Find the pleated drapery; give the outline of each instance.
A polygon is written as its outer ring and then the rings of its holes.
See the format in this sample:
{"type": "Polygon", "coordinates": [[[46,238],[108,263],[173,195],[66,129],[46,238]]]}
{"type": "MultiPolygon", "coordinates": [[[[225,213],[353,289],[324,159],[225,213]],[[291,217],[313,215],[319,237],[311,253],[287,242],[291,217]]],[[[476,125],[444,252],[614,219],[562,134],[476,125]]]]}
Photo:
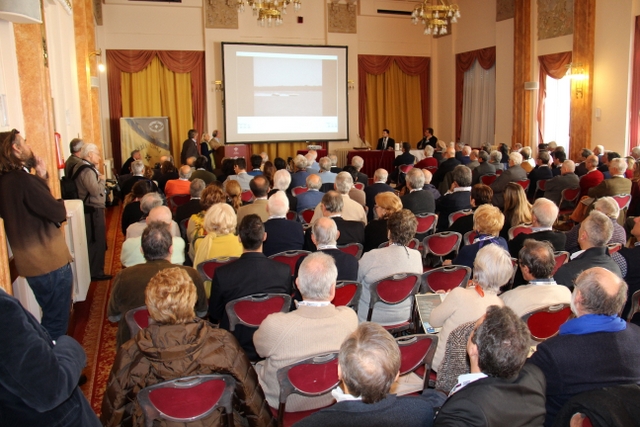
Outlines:
{"type": "Polygon", "coordinates": [[[542,55],[538,57],[540,65],[539,76],[538,106],[537,110],[538,136],[539,143],[544,142],[543,136],[544,134],[544,111],[546,96],[546,80],[547,76],[557,79],[563,78],[567,72],[567,66],[572,62],[572,52],[563,52],[547,55],[542,55]]]}
{"type": "Polygon", "coordinates": [[[476,60],[483,69],[487,70],[494,66],[496,61],[496,46],[462,53],[456,55],[456,130],[456,140],[459,141],[461,136],[463,103],[464,73],[469,70],[476,60]]]}
{"type": "MultiPolygon", "coordinates": [[[[419,90],[411,92],[420,94],[421,118],[422,122],[418,128],[421,136],[423,128],[429,126],[430,114],[429,104],[430,58],[425,57],[358,55],[358,73],[359,95],[358,105],[359,109],[359,122],[358,131],[361,138],[367,136],[373,140],[368,141],[374,146],[378,133],[385,127],[389,127],[393,137],[392,123],[397,123],[396,136],[401,137],[397,132],[405,126],[401,124],[401,114],[399,105],[388,104],[389,99],[383,97],[384,119],[385,123],[380,122],[371,126],[367,126],[367,114],[369,93],[368,88],[368,75],[379,76],[391,70],[393,64],[407,76],[419,76],[419,90]],[[367,128],[375,129],[372,135],[367,134],[367,128]]],[[[397,78],[401,78],[398,72],[394,70],[390,73],[397,78]]],[[[414,130],[410,128],[405,129],[409,132],[414,130]]],[[[380,113],[376,113],[375,117],[380,117],[380,113]]],[[[407,82],[411,80],[401,77],[407,82]]],[[[396,82],[395,87],[399,84],[402,82],[396,82]]],[[[390,74],[387,78],[393,78],[390,74]]],[[[410,126],[417,126],[415,123],[410,126]]]]}
{"type": "MultiPolygon", "coordinates": [[[[205,78],[204,51],[166,51],[144,50],[106,50],[108,77],[107,75],[109,102],[110,125],[112,149],[115,165],[120,165],[122,161],[120,149],[120,119],[123,115],[122,80],[122,73],[138,73],[147,68],[156,57],[166,68],[174,73],[190,73],[191,91],[190,95],[191,101],[193,127],[201,133],[204,129],[205,107],[205,78]]],[[[176,142],[172,140],[172,147],[181,142],[179,136],[176,142]]],[[[188,138],[185,132],[184,139],[188,138]]]]}
{"type": "Polygon", "coordinates": [[[493,145],[495,140],[495,120],[496,80],[496,69],[495,65],[485,70],[478,62],[474,62],[474,65],[464,74],[464,89],[462,123],[460,141],[473,147],[480,147],[486,144],[493,145]]]}
{"type": "Polygon", "coordinates": [[[637,16],[635,20],[635,27],[632,77],[632,87],[630,113],[630,149],[640,145],[640,61],[640,16],[637,16]]]}

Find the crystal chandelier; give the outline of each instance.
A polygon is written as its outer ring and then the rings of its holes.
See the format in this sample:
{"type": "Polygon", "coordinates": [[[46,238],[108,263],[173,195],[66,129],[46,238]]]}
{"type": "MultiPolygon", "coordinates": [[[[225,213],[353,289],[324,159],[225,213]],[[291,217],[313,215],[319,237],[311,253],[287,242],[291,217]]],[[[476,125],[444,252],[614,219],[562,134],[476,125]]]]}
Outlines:
{"type": "Polygon", "coordinates": [[[254,16],[257,16],[258,25],[263,26],[272,26],[274,23],[277,27],[282,24],[282,15],[286,13],[286,9],[289,4],[293,3],[294,11],[298,12],[301,6],[301,0],[273,0],[269,1],[253,0],[237,0],[237,7],[239,11],[243,12],[246,4],[252,8],[254,16]]]}
{"type": "Polygon", "coordinates": [[[446,0],[439,0],[441,4],[431,5],[430,0],[422,0],[421,4],[417,5],[412,13],[412,21],[415,26],[420,22],[425,26],[424,34],[443,35],[448,33],[448,27],[450,23],[456,23],[460,16],[459,6],[456,4],[450,6],[446,0]]]}

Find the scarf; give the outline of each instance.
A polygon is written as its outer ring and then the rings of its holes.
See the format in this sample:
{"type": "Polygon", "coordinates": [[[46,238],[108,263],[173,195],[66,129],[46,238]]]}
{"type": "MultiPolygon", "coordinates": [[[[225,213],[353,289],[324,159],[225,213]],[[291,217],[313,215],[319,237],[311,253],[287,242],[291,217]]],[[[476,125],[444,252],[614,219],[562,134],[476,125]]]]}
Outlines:
{"type": "Polygon", "coordinates": [[[627,323],[617,315],[613,316],[593,314],[587,314],[568,321],[559,328],[559,335],[583,335],[600,332],[618,332],[626,329],[627,323]]]}

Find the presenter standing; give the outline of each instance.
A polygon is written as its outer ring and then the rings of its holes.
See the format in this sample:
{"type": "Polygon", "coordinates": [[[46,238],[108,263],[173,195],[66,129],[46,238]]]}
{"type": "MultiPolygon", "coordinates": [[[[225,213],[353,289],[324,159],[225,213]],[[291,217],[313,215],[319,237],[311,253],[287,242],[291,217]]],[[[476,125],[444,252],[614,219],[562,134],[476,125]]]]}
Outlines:
{"type": "Polygon", "coordinates": [[[394,150],[395,148],[395,141],[393,138],[389,137],[389,130],[387,129],[383,129],[382,136],[383,137],[378,140],[377,149],[378,150],[383,150],[387,149],[390,150],[394,150]]]}

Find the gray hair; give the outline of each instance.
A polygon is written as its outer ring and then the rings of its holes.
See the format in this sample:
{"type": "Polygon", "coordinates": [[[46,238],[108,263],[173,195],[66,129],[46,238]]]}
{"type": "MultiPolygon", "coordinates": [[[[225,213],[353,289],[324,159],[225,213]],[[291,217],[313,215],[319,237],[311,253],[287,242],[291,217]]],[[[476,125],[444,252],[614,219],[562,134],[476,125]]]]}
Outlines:
{"type": "Polygon", "coordinates": [[[70,141],[69,147],[70,145],[70,150],[72,154],[77,153],[81,151],[84,144],[83,140],[79,138],[75,138],[70,141]]]}
{"type": "Polygon", "coordinates": [[[565,160],[562,165],[562,166],[567,172],[571,173],[575,172],[575,162],[571,160],[565,160]]]}
{"type": "Polygon", "coordinates": [[[587,313],[614,316],[619,315],[625,305],[627,298],[628,286],[625,281],[615,274],[601,267],[596,267],[585,270],[576,278],[574,291],[572,295],[572,308],[574,305],[574,299],[579,291],[582,298],[582,305],[587,313]],[[610,295],[603,287],[603,282],[610,286],[612,281],[618,286],[618,290],[614,295],[610,295]]]}
{"type": "Polygon", "coordinates": [[[331,190],[326,193],[322,198],[321,202],[324,206],[326,210],[327,210],[331,213],[341,213],[344,206],[344,201],[342,195],[336,191],[331,190]]]}
{"type": "Polygon", "coordinates": [[[432,146],[428,145],[427,145],[424,150],[424,153],[426,157],[432,157],[434,152],[434,148],[432,146]]]}
{"type": "Polygon", "coordinates": [[[416,168],[412,168],[407,174],[406,179],[407,183],[409,184],[411,189],[422,189],[425,182],[425,178],[422,170],[416,168]]]}
{"type": "Polygon", "coordinates": [[[340,172],[337,176],[335,180],[335,188],[339,193],[344,194],[348,194],[353,186],[353,179],[350,173],[346,172],[340,172]]]}
{"type": "Polygon", "coordinates": [[[335,154],[331,154],[328,156],[331,161],[332,166],[336,166],[337,164],[337,160],[338,160],[336,155],[335,154]]]}
{"type": "Polygon", "coordinates": [[[585,231],[587,235],[587,240],[593,247],[603,247],[609,242],[613,234],[613,225],[610,219],[603,213],[594,209],[581,224],[580,227],[580,232],[585,231]]]}
{"type": "Polygon", "coordinates": [[[191,182],[190,187],[190,194],[192,198],[200,197],[206,185],[204,181],[202,179],[196,178],[191,182]]]}
{"type": "Polygon", "coordinates": [[[490,244],[481,248],[478,252],[474,261],[473,280],[485,290],[497,294],[500,287],[506,284],[512,276],[514,270],[512,261],[508,252],[496,244],[490,244]]]}
{"type": "Polygon", "coordinates": [[[166,224],[161,222],[152,222],[143,231],[141,239],[141,246],[145,260],[149,261],[165,259],[169,256],[171,247],[173,243],[172,236],[166,224]]]}
{"type": "Polygon", "coordinates": [[[88,156],[92,153],[100,154],[100,152],[96,144],[92,143],[85,143],[82,147],[81,153],[81,157],[84,159],[88,159],[88,156]]]}
{"type": "Polygon", "coordinates": [[[452,177],[453,181],[457,183],[461,187],[470,187],[472,182],[472,171],[466,166],[462,165],[458,165],[453,169],[452,173],[452,177]]]}
{"type": "Polygon", "coordinates": [[[385,169],[379,168],[374,173],[374,182],[377,182],[382,181],[386,182],[388,178],[388,173],[385,169]]]}
{"type": "Polygon", "coordinates": [[[555,265],[554,249],[548,241],[540,241],[532,239],[526,239],[518,254],[519,263],[521,267],[526,266],[535,279],[539,279],[548,278],[552,276],[555,265]]]}
{"type": "Polygon", "coordinates": [[[608,196],[607,197],[603,197],[597,200],[594,205],[594,209],[603,213],[610,218],[617,220],[618,216],[619,216],[620,208],[617,202],[612,197],[608,196]]]}
{"type": "Polygon", "coordinates": [[[190,166],[186,165],[183,165],[179,170],[179,174],[180,178],[187,179],[189,179],[190,178],[193,171],[193,170],[190,166]]]}
{"type": "Polygon", "coordinates": [[[489,160],[489,155],[486,151],[482,150],[478,153],[478,158],[483,160],[483,162],[488,162],[489,160]]]}
{"type": "Polygon", "coordinates": [[[306,169],[306,168],[308,164],[307,159],[305,156],[298,154],[294,159],[294,164],[296,168],[301,169],[306,169]]]}
{"type": "MultiPolygon", "coordinates": [[[[609,161],[609,169],[615,169],[618,173],[618,175],[624,175],[626,171],[627,167],[627,164],[625,159],[621,158],[614,158],[613,160],[609,161]]],[[[614,175],[613,172],[612,175],[614,175]]]]}
{"type": "Polygon", "coordinates": [[[315,174],[310,174],[306,179],[306,187],[309,189],[318,190],[320,189],[322,185],[322,181],[319,175],[315,174]]]}
{"type": "Polygon", "coordinates": [[[463,155],[467,155],[466,156],[470,155],[470,154],[472,150],[470,146],[466,145],[464,147],[463,145],[462,151],[463,155]]]}
{"type": "Polygon", "coordinates": [[[284,191],[280,190],[270,196],[267,202],[268,206],[268,211],[270,215],[279,216],[285,216],[289,210],[289,201],[284,191]]]}
{"type": "Polygon", "coordinates": [[[312,229],[313,236],[315,236],[317,246],[318,245],[336,245],[338,230],[334,220],[330,218],[325,217],[321,217],[313,224],[312,229]]]}
{"type": "Polygon", "coordinates": [[[631,153],[635,156],[636,156],[640,157],[640,147],[634,147],[631,151],[631,153]]]}
{"type": "Polygon", "coordinates": [[[286,191],[291,183],[291,174],[285,169],[281,169],[276,171],[273,178],[274,184],[274,188],[279,190],[286,191]]]}
{"type": "Polygon", "coordinates": [[[551,227],[556,220],[558,215],[559,209],[557,205],[549,199],[543,198],[538,198],[532,206],[532,214],[536,217],[539,224],[543,227],[551,227]]]}
{"type": "Polygon", "coordinates": [[[143,173],[145,167],[143,162],[141,160],[137,160],[131,163],[131,170],[133,174],[138,174],[138,175],[143,173]]]}
{"type": "Polygon", "coordinates": [[[425,180],[425,184],[430,184],[432,180],[433,176],[433,175],[430,170],[426,169],[424,169],[422,170],[425,180]]]}
{"type": "Polygon", "coordinates": [[[520,152],[524,160],[525,159],[529,159],[531,156],[532,152],[530,147],[528,146],[527,146],[520,149],[520,152]]]}
{"type": "Polygon", "coordinates": [[[491,150],[490,156],[491,160],[495,162],[501,162],[502,158],[502,154],[500,151],[494,150],[492,152],[491,150]]]}
{"type": "Polygon", "coordinates": [[[296,283],[304,299],[323,301],[329,301],[332,289],[336,282],[338,273],[334,258],[320,251],[311,254],[304,258],[299,269],[299,274],[296,283]]]}
{"type": "Polygon", "coordinates": [[[331,161],[329,157],[323,157],[318,161],[321,170],[326,171],[330,171],[331,169],[331,161]]]}
{"type": "Polygon", "coordinates": [[[158,206],[163,206],[163,200],[161,196],[156,192],[152,192],[144,195],[140,202],[140,208],[142,212],[146,215],[148,215],[152,209],[158,206]]]}
{"type": "Polygon", "coordinates": [[[355,167],[359,172],[362,167],[363,167],[364,163],[364,161],[362,157],[358,156],[354,156],[351,161],[351,165],[355,167]]]}
{"type": "Polygon", "coordinates": [[[523,160],[523,156],[519,153],[517,152],[513,152],[509,154],[509,160],[515,165],[519,165],[521,164],[523,160]]]}

